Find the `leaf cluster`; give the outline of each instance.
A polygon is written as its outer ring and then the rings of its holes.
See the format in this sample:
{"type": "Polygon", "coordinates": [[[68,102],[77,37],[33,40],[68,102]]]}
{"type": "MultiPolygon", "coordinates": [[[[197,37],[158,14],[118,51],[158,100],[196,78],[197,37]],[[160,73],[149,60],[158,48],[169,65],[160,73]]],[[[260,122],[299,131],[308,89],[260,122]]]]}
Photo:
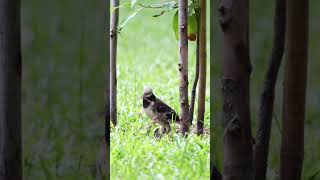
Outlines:
{"type": "MultiPolygon", "coordinates": [[[[158,4],[148,5],[146,5],[142,3],[137,0],[131,0],[131,2],[130,3],[126,3],[116,7],[111,7],[111,12],[120,8],[130,6],[130,8],[133,12],[129,15],[123,20],[122,19],[121,23],[118,25],[117,30],[119,34],[123,28],[127,25],[130,20],[134,19],[138,13],[142,12],[142,10],[147,9],[153,9],[159,12],[151,17],[159,17],[166,13],[170,12],[175,11],[172,22],[172,27],[175,34],[176,39],[178,40],[178,3],[176,0],[162,3],[158,4]]],[[[194,41],[197,33],[198,16],[199,6],[199,0],[191,0],[193,1],[189,1],[188,14],[188,34],[189,40],[194,41]]]]}

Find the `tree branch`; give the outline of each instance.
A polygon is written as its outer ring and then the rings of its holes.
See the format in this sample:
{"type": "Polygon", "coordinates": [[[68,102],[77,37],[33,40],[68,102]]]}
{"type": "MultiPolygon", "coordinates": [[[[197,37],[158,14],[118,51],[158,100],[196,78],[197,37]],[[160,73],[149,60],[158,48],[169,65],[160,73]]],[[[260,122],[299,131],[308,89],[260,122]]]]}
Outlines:
{"type": "Polygon", "coordinates": [[[200,0],[199,19],[199,38],[198,36],[199,42],[199,76],[198,103],[197,124],[197,134],[199,135],[203,134],[204,121],[205,107],[205,103],[206,83],[206,0],[200,0]]]}
{"type": "Polygon", "coordinates": [[[256,142],[254,154],[254,180],[263,180],[266,178],[266,174],[268,157],[268,152],[272,120],[273,110],[275,91],[275,87],[277,78],[283,55],[285,42],[286,11],[286,0],[276,0],[276,6],[274,20],[274,29],[273,46],[265,78],[263,87],[263,91],[261,95],[260,106],[258,118],[258,122],[256,136],[256,142]]]}
{"type": "MultiPolygon", "coordinates": [[[[197,86],[198,81],[199,77],[199,17],[197,16],[197,33],[196,50],[196,62],[195,73],[195,77],[193,85],[191,94],[190,107],[189,109],[190,113],[190,124],[192,125],[194,110],[195,98],[197,86]]],[[[197,15],[198,14],[198,10],[195,9],[197,15]]]]}

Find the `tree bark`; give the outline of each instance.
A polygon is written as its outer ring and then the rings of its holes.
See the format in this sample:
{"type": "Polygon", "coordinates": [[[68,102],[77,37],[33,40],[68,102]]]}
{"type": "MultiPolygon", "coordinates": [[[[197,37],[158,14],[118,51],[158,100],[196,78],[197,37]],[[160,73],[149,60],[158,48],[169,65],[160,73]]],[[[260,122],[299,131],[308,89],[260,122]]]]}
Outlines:
{"type": "Polygon", "coordinates": [[[221,174],[215,165],[210,166],[212,167],[211,170],[211,176],[213,180],[222,180],[222,175],[221,174]]]}
{"type": "Polygon", "coordinates": [[[178,67],[180,74],[180,85],[179,89],[180,95],[180,101],[181,119],[181,123],[180,123],[182,135],[189,131],[189,112],[188,91],[188,33],[187,35],[188,29],[187,27],[188,23],[188,1],[186,0],[179,0],[179,9],[178,13],[179,29],[179,62],[178,67]]]}
{"type": "Polygon", "coordinates": [[[274,27],[273,46],[269,62],[267,71],[265,75],[265,78],[263,86],[263,91],[261,95],[260,106],[259,112],[257,129],[256,136],[256,141],[254,153],[254,180],[262,180],[266,179],[266,175],[268,160],[268,153],[272,120],[273,114],[273,109],[275,94],[275,87],[277,78],[283,55],[285,42],[285,36],[286,14],[286,0],[276,0],[275,14],[274,19],[274,27]]]}
{"type": "Polygon", "coordinates": [[[199,77],[199,45],[199,18],[197,18],[197,32],[196,49],[196,59],[195,76],[194,83],[193,83],[191,95],[190,106],[189,110],[190,114],[190,125],[192,125],[193,118],[194,112],[194,108],[196,92],[197,85],[199,77]]]}
{"type": "Polygon", "coordinates": [[[97,178],[101,177],[102,178],[106,176],[106,177],[110,177],[110,163],[109,165],[110,159],[110,55],[110,38],[109,34],[110,30],[110,16],[109,18],[110,12],[110,5],[109,0],[106,4],[106,33],[107,31],[106,40],[106,58],[107,56],[106,63],[106,81],[105,102],[105,112],[104,116],[105,124],[105,138],[103,143],[101,144],[99,149],[101,150],[101,146],[105,145],[106,149],[103,155],[101,151],[100,150],[97,155],[97,159],[101,159],[99,158],[104,155],[106,159],[105,162],[107,162],[108,163],[105,168],[106,175],[102,170],[101,172],[101,167],[104,167],[103,162],[103,161],[101,162],[97,160],[97,166],[96,164],[97,170],[97,178]]]}
{"type": "Polygon", "coordinates": [[[198,96],[198,106],[197,125],[197,134],[199,135],[203,134],[204,119],[205,107],[205,101],[206,81],[206,0],[200,0],[200,5],[199,32],[199,41],[200,61],[199,59],[200,65],[199,85],[198,96]]]}
{"type": "Polygon", "coordinates": [[[109,169],[108,165],[110,165],[106,163],[109,163],[109,159],[107,159],[107,157],[109,153],[109,151],[107,151],[107,145],[105,139],[103,139],[100,144],[100,146],[97,154],[96,165],[96,170],[97,168],[96,174],[96,178],[99,180],[105,180],[107,176],[108,178],[110,174],[111,173],[107,173],[107,169],[109,169]]]}
{"type": "MultiPolygon", "coordinates": [[[[117,76],[116,69],[117,49],[117,30],[119,15],[119,7],[112,12],[111,18],[111,22],[110,41],[110,57],[111,63],[110,70],[111,74],[110,79],[110,86],[111,92],[110,96],[111,106],[111,120],[113,123],[115,127],[117,123],[117,76]]],[[[115,7],[119,6],[119,0],[112,0],[111,2],[113,7],[115,7]]]]}
{"type": "Polygon", "coordinates": [[[220,16],[219,21],[222,32],[222,94],[223,106],[222,119],[224,130],[224,149],[223,172],[223,180],[248,180],[252,179],[252,141],[250,113],[250,94],[249,92],[250,76],[252,68],[250,61],[249,44],[249,5],[248,0],[222,0],[219,10],[220,16]]]}
{"type": "Polygon", "coordinates": [[[296,180],[301,179],[304,151],[304,126],[305,112],[306,92],[307,74],[308,52],[308,0],[292,0],[287,2],[287,38],[286,36],[287,44],[287,55],[285,61],[284,88],[283,93],[283,114],[281,152],[280,175],[280,179],[285,180],[296,180]]]}
{"type": "Polygon", "coordinates": [[[0,179],[7,180],[5,179],[18,180],[22,179],[22,150],[21,127],[21,73],[22,69],[21,64],[21,49],[20,26],[20,0],[0,0],[0,179]]]}

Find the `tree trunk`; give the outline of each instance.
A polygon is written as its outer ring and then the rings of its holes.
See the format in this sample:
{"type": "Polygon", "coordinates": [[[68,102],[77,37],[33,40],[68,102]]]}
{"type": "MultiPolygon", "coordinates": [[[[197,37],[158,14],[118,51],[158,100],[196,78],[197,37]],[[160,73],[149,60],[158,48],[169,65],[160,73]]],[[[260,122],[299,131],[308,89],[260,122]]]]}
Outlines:
{"type": "Polygon", "coordinates": [[[0,180],[18,180],[22,179],[22,144],[21,133],[21,73],[22,69],[21,64],[21,49],[20,26],[20,0],[0,0],[0,180]]]}
{"type": "Polygon", "coordinates": [[[107,174],[107,169],[109,169],[108,164],[110,159],[107,159],[107,157],[109,153],[109,151],[107,151],[107,145],[105,139],[103,139],[100,144],[100,146],[97,154],[96,165],[96,179],[99,180],[104,180],[107,178],[105,177],[110,177],[110,175],[109,170],[107,174]]]}
{"type": "Polygon", "coordinates": [[[220,16],[219,21],[222,32],[222,92],[223,108],[222,119],[224,130],[224,149],[223,172],[223,180],[248,180],[252,179],[252,141],[250,113],[250,96],[249,89],[251,69],[249,50],[249,7],[248,0],[222,0],[219,10],[220,16]]]}
{"type": "MultiPolygon", "coordinates": [[[[110,162],[110,55],[110,38],[109,34],[110,30],[110,16],[109,18],[110,10],[110,5],[109,0],[106,4],[106,32],[108,33],[106,37],[106,58],[107,56],[106,63],[106,81],[105,102],[105,112],[104,116],[105,120],[105,137],[104,142],[103,141],[99,148],[101,151],[101,146],[105,145],[106,149],[105,154],[104,154],[106,159],[105,162],[110,162]]],[[[110,164],[107,164],[105,170],[106,174],[105,175],[103,171],[101,171],[101,167],[104,167],[103,160],[102,162],[98,160],[97,160],[96,164],[97,170],[97,178],[99,178],[103,179],[103,177],[110,177],[110,164]]],[[[100,150],[97,155],[97,159],[100,159],[101,155],[103,158],[103,155],[100,150]]]]}
{"type": "Polygon", "coordinates": [[[200,65],[199,85],[198,94],[198,106],[197,125],[197,133],[198,135],[203,134],[204,119],[205,107],[205,101],[206,81],[206,0],[200,0],[200,8],[199,29],[199,41],[200,61],[199,59],[200,65]]]}
{"type": "Polygon", "coordinates": [[[222,178],[221,174],[215,165],[212,165],[211,168],[211,176],[213,180],[221,180],[222,178]]]}
{"type": "MultiPolygon", "coordinates": [[[[111,104],[111,120],[113,123],[115,127],[117,123],[117,76],[116,69],[117,49],[117,30],[119,15],[119,7],[112,12],[111,19],[110,44],[110,57],[111,63],[110,70],[111,74],[110,79],[110,86],[111,92],[110,96],[111,104]]],[[[119,0],[112,0],[111,3],[112,3],[112,7],[116,7],[119,6],[119,0]]]]}
{"type": "Polygon", "coordinates": [[[256,136],[256,141],[254,153],[254,180],[262,180],[266,179],[266,173],[268,161],[268,153],[272,120],[274,100],[275,94],[275,87],[277,78],[283,55],[285,42],[285,36],[286,0],[276,0],[276,4],[274,20],[274,29],[273,46],[265,78],[263,87],[263,91],[261,95],[261,102],[259,112],[257,129],[256,136]]]}
{"type": "MultiPolygon", "coordinates": [[[[195,76],[194,83],[193,83],[191,95],[190,106],[189,110],[190,114],[190,125],[192,125],[193,118],[194,112],[194,108],[196,92],[197,85],[199,77],[199,45],[199,23],[197,23],[197,32],[196,49],[196,59],[195,76]]],[[[197,18],[197,22],[199,22],[199,18],[197,18]]]]}
{"type": "Polygon", "coordinates": [[[304,126],[305,110],[306,92],[307,74],[308,52],[308,0],[292,0],[287,2],[287,38],[286,36],[287,44],[287,54],[285,62],[284,88],[283,93],[283,124],[281,148],[280,179],[285,180],[296,180],[301,179],[303,161],[304,151],[304,126]]]}
{"type": "Polygon", "coordinates": [[[188,91],[188,33],[187,35],[188,29],[187,27],[188,23],[188,1],[186,0],[179,0],[179,9],[178,13],[179,29],[179,62],[178,67],[180,74],[180,85],[179,89],[180,93],[180,99],[181,121],[181,130],[182,134],[184,134],[189,131],[189,112],[188,91]]]}

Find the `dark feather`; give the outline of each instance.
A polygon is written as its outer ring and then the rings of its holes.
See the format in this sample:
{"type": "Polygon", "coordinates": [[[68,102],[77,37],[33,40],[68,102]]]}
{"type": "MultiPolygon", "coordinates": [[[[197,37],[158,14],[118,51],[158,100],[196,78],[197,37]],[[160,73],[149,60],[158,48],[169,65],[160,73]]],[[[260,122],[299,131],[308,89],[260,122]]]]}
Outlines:
{"type": "Polygon", "coordinates": [[[162,101],[159,99],[157,99],[155,104],[155,108],[158,113],[166,113],[171,111],[173,109],[170,107],[162,101]]]}
{"type": "Polygon", "coordinates": [[[180,122],[180,118],[179,117],[173,109],[171,112],[172,113],[167,113],[166,115],[168,120],[172,121],[170,120],[172,120],[179,123],[180,122]]]}
{"type": "Polygon", "coordinates": [[[153,94],[149,97],[144,97],[143,100],[143,107],[146,108],[150,105],[150,103],[156,100],[155,94],[154,96],[153,94]]]}
{"type": "Polygon", "coordinates": [[[144,99],[143,100],[143,107],[146,108],[150,105],[150,102],[148,100],[144,99]]]}
{"type": "Polygon", "coordinates": [[[174,110],[162,101],[161,100],[157,98],[156,100],[155,107],[156,111],[159,113],[164,113],[166,116],[167,120],[171,121],[172,120],[176,122],[179,122],[180,121],[179,117],[174,110]]]}

